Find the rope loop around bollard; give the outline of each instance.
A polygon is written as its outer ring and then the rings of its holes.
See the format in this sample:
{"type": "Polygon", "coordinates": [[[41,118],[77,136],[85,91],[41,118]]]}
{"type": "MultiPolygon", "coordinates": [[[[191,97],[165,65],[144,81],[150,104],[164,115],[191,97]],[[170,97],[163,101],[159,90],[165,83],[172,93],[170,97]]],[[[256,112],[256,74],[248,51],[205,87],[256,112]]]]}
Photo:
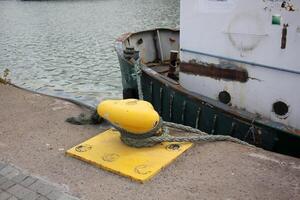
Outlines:
{"type": "Polygon", "coordinates": [[[112,126],[120,132],[121,136],[120,138],[123,143],[129,146],[137,148],[148,147],[153,146],[162,142],[209,142],[228,141],[252,147],[254,146],[246,142],[230,136],[226,135],[210,135],[204,132],[194,128],[187,126],[170,122],[164,122],[161,118],[159,122],[151,131],[141,134],[137,134],[131,133],[117,126],[112,124],[112,126]],[[169,134],[169,127],[174,128],[192,133],[196,135],[184,136],[174,136],[169,134]]]}

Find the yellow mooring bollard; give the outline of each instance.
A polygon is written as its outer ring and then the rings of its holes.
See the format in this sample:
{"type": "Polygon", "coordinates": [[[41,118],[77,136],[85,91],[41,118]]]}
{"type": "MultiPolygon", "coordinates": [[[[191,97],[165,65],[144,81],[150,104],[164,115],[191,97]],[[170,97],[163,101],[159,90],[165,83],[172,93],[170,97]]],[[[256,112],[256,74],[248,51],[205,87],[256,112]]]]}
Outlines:
{"type": "Polygon", "coordinates": [[[159,123],[160,117],[153,107],[149,102],[141,100],[131,99],[127,99],[125,100],[108,100],[104,101],[98,105],[97,110],[98,114],[105,119],[115,126],[119,127],[129,132],[134,134],[141,135],[152,130],[159,123]]]}
{"type": "Polygon", "coordinates": [[[157,144],[152,147],[147,147],[137,148],[126,145],[121,139],[121,133],[126,135],[126,137],[131,137],[135,138],[152,136],[160,132],[160,117],[151,104],[145,101],[133,99],[128,99],[126,100],[106,100],[99,104],[97,110],[101,117],[102,117],[109,121],[115,128],[106,131],[68,150],[67,153],[69,155],[97,166],[101,168],[143,183],[148,180],[169,164],[185,151],[191,147],[193,143],[187,142],[164,142],[157,144]]]}

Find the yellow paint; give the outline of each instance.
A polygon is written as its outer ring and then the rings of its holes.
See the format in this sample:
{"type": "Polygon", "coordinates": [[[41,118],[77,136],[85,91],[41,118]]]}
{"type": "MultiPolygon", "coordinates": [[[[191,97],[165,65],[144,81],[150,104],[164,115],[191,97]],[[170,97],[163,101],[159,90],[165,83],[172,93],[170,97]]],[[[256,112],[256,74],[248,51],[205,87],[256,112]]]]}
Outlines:
{"type": "Polygon", "coordinates": [[[131,133],[142,134],[148,132],[154,128],[159,122],[160,118],[158,114],[150,103],[142,100],[132,99],[127,99],[125,100],[109,100],[103,101],[98,105],[97,110],[98,114],[102,117],[118,127],[122,128],[131,133]]]}
{"type": "Polygon", "coordinates": [[[192,143],[172,143],[166,142],[153,147],[143,148],[135,148],[127,146],[120,141],[120,132],[110,129],[74,147],[68,150],[67,154],[71,156],[87,162],[114,173],[131,178],[132,179],[143,183],[148,180],[169,164],[181,154],[192,146],[192,143]]]}

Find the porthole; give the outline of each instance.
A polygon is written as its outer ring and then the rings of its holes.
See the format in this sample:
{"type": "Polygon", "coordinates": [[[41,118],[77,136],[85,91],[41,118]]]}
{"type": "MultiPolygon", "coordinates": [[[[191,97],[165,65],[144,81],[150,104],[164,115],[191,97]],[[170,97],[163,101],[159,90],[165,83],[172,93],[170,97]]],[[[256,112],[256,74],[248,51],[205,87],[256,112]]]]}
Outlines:
{"type": "Polygon", "coordinates": [[[281,101],[278,101],[274,103],[273,106],[273,112],[279,116],[283,116],[287,115],[287,114],[289,111],[289,106],[285,103],[281,101]]]}
{"type": "Polygon", "coordinates": [[[143,43],[143,39],[141,37],[137,42],[138,45],[141,45],[143,43]]]}
{"type": "Polygon", "coordinates": [[[230,103],[231,99],[231,98],[230,94],[226,91],[221,91],[218,96],[220,102],[225,103],[223,104],[227,104],[230,103]]]}

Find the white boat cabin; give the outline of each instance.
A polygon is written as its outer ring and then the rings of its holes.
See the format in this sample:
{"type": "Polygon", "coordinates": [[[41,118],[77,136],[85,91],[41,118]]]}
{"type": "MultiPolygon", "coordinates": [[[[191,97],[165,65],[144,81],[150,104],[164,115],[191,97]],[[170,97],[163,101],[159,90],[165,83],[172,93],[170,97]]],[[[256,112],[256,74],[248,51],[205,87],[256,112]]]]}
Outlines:
{"type": "Polygon", "coordinates": [[[223,102],[233,107],[243,109],[269,119],[300,129],[300,4],[300,0],[285,1],[281,0],[181,0],[180,27],[180,57],[181,63],[179,77],[180,84],[188,90],[223,102]]]}

